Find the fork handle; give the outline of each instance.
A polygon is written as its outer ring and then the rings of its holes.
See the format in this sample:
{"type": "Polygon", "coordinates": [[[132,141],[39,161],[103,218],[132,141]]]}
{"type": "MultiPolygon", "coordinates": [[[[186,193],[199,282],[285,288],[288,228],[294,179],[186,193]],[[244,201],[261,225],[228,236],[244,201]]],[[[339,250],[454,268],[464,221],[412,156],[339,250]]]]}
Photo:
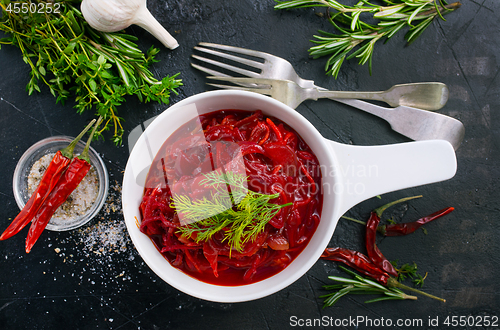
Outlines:
{"type": "Polygon", "coordinates": [[[323,98],[346,99],[357,99],[374,100],[388,102],[384,96],[388,93],[384,91],[370,92],[366,92],[344,91],[324,91],[316,89],[312,96],[314,99],[323,98]]]}
{"type": "Polygon", "coordinates": [[[389,122],[390,123],[394,115],[393,108],[387,108],[383,107],[356,99],[347,99],[331,98],[332,100],[349,105],[379,117],[389,122]]]}
{"type": "Polygon", "coordinates": [[[436,139],[445,140],[451,143],[455,150],[459,147],[463,139],[465,132],[464,125],[457,119],[438,113],[405,106],[399,106],[395,108],[387,108],[359,100],[341,99],[331,99],[338,102],[346,104],[364,111],[379,117],[387,121],[393,130],[415,141],[436,139]]]}

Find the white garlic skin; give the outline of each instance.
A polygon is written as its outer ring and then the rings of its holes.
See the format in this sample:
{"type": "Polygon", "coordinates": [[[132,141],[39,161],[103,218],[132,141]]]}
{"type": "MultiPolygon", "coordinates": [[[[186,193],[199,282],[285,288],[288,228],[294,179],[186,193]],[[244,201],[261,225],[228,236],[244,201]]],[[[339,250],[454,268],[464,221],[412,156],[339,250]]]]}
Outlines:
{"type": "Polygon", "coordinates": [[[135,24],[145,29],[166,46],[167,48],[174,49],[180,45],[177,42],[150,13],[146,6],[146,0],[83,0],[81,4],[81,11],[85,19],[91,27],[99,31],[106,32],[116,32],[125,29],[131,25],[135,24]]]}
{"type": "Polygon", "coordinates": [[[87,21],[92,28],[104,32],[116,32],[124,29],[128,27],[132,24],[136,14],[142,4],[146,5],[145,2],[140,0],[101,0],[95,1],[87,0],[83,0],[81,4],[81,11],[87,21]]]}

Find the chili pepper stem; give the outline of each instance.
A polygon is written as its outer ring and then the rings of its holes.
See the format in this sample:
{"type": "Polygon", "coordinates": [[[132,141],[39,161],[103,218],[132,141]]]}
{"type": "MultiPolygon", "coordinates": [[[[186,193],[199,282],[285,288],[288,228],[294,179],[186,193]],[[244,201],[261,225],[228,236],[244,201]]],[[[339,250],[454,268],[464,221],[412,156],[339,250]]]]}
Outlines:
{"type": "Polygon", "coordinates": [[[91,142],[94,136],[96,130],[102,122],[102,117],[99,117],[96,124],[93,129],[87,141],[84,149],[80,155],[79,154],[78,158],[86,161],[90,164],[89,150],[91,142]]]}
{"type": "Polygon", "coordinates": [[[366,222],[353,218],[345,216],[342,216],[341,218],[355,222],[362,225],[366,225],[366,222]]]}
{"type": "MultiPolygon", "coordinates": [[[[373,210],[379,217],[380,218],[383,212],[384,211],[388,208],[396,204],[404,202],[412,199],[421,198],[422,196],[423,195],[419,195],[417,196],[412,196],[403,198],[386,204],[374,210],[373,210]]],[[[343,216],[341,217],[343,218],[366,226],[366,222],[351,217],[343,216]]]]}
{"type": "Polygon", "coordinates": [[[423,195],[420,195],[416,196],[407,197],[391,202],[382,206],[378,208],[373,211],[374,212],[378,215],[379,219],[381,217],[383,212],[388,208],[396,204],[404,202],[410,200],[423,197],[421,196],[423,195]]]}
{"type": "Polygon", "coordinates": [[[73,153],[76,146],[76,145],[83,136],[88,130],[94,124],[96,120],[94,118],[77,137],[65,148],[61,150],[61,154],[69,159],[73,159],[73,153]]]}
{"type": "Polygon", "coordinates": [[[432,295],[414,288],[405,285],[399,282],[394,278],[389,278],[387,282],[387,287],[392,288],[398,288],[408,290],[425,296],[434,299],[444,302],[446,302],[446,300],[442,298],[432,295]]]}

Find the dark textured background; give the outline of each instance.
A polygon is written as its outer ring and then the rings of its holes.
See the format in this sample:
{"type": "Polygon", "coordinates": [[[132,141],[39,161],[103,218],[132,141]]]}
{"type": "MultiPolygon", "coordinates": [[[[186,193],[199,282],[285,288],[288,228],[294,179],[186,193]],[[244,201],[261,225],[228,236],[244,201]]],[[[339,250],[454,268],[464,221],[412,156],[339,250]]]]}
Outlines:
{"type": "MultiPolygon", "coordinates": [[[[317,319],[323,316],[345,319],[362,316],[374,319],[422,319],[426,329],[429,318],[439,318],[440,328],[448,328],[442,322],[449,316],[500,316],[499,275],[499,167],[500,43],[500,2],[496,0],[464,0],[460,9],[446,16],[446,21],[436,21],[411,46],[406,46],[401,33],[385,44],[377,44],[373,61],[373,76],[369,75],[368,68],[350,61],[345,64],[336,80],[323,74],[324,59],[313,60],[308,57],[309,41],[318,29],[331,30],[329,24],[312,10],[274,11],[272,0],[175,0],[148,0],[150,10],[169,31],[173,31],[181,46],[173,52],[162,48],[153,71],[157,77],[181,73],[184,85],[172,99],[172,103],[206,90],[204,75],[189,67],[190,56],[196,43],[203,41],[227,44],[265,51],[288,59],[303,78],[315,80],[317,85],[338,90],[383,90],[399,82],[442,81],[450,87],[450,99],[441,112],[459,119],[466,125],[466,135],[462,145],[457,151],[458,169],[456,176],[448,181],[396,192],[366,201],[354,207],[347,215],[365,220],[371,209],[398,198],[421,194],[423,198],[393,208],[385,215],[408,221],[448,206],[457,208],[453,213],[427,226],[427,235],[421,230],[407,237],[378,239],[379,247],[389,259],[418,264],[420,274],[428,273],[423,290],[446,298],[446,304],[420,297],[418,301],[398,301],[364,304],[365,297],[347,295],[334,307],[323,309],[320,296],[328,275],[343,275],[333,263],[320,261],[304,276],[285,290],[257,301],[235,304],[222,304],[202,301],[183,294],[162,281],[146,266],[124,233],[119,235],[124,243],[112,251],[89,250],[88,232],[94,236],[98,228],[123,228],[119,205],[119,188],[128,153],[128,145],[117,148],[109,141],[94,143],[94,148],[105,158],[111,177],[110,201],[98,217],[80,230],[60,233],[46,231],[29,255],[24,254],[25,231],[0,245],[0,329],[137,329],[282,329],[290,327],[290,318],[317,319]]],[[[58,105],[47,90],[29,97],[25,91],[29,69],[23,62],[18,49],[4,45],[0,51],[0,141],[2,145],[0,161],[0,225],[3,230],[18,211],[12,192],[12,176],[17,161],[26,149],[39,140],[52,135],[76,135],[93,116],[90,112],[79,116],[70,104],[58,105]]],[[[352,108],[327,100],[304,102],[297,110],[311,121],[327,139],[358,145],[374,145],[404,142],[405,138],[393,132],[384,121],[352,108]]],[[[139,123],[160,113],[166,106],[154,104],[141,104],[131,97],[120,109],[120,115],[124,117],[126,134],[139,123]]],[[[363,250],[363,227],[342,219],[331,241],[331,245],[363,250]]],[[[128,30],[140,38],[140,48],[147,49],[152,44],[162,46],[140,28],[134,27],[128,30]]]]}

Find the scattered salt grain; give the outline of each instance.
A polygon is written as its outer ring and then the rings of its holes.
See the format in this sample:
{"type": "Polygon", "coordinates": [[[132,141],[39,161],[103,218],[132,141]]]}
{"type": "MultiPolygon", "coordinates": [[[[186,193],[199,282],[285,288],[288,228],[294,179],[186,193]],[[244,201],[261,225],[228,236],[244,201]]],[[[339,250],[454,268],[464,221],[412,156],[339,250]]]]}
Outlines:
{"type": "Polygon", "coordinates": [[[83,250],[89,257],[92,254],[105,256],[114,252],[123,252],[127,250],[127,244],[129,240],[128,234],[126,230],[126,226],[124,222],[120,220],[112,220],[104,221],[100,220],[99,222],[89,227],[79,230],[80,243],[83,244],[83,250]]]}
{"type": "Polygon", "coordinates": [[[115,253],[127,251],[127,245],[131,244],[123,217],[121,207],[121,187],[115,180],[115,184],[110,187],[107,199],[100,213],[100,217],[97,223],[85,228],[78,229],[79,244],[83,245],[82,251],[84,252],[86,257],[105,256],[115,253]],[[118,215],[117,219],[114,217],[118,215]],[[114,220],[110,218],[115,218],[114,220]]]}
{"type": "Polygon", "coordinates": [[[106,201],[98,215],[89,223],[73,232],[73,235],[58,241],[57,245],[61,250],[60,256],[64,254],[63,261],[69,263],[77,265],[78,272],[70,274],[72,278],[79,281],[78,285],[84,286],[91,292],[105,288],[112,289],[117,293],[127,289],[131,283],[137,280],[137,276],[134,272],[129,273],[129,269],[136,269],[144,266],[142,259],[137,257],[138,253],[134,248],[126,227],[121,206],[121,185],[116,181],[111,181],[106,201]]]}

